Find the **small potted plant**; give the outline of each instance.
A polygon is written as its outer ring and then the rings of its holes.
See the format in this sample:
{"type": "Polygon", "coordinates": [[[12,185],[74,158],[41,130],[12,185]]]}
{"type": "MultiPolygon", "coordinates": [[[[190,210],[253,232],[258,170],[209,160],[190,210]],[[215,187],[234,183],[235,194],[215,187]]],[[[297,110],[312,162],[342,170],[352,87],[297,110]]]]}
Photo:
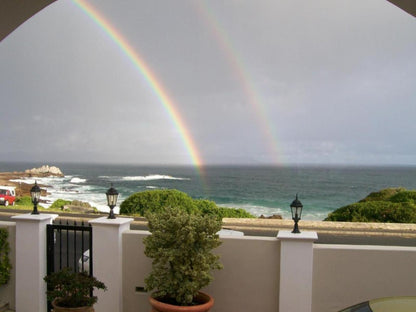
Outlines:
{"type": "Polygon", "coordinates": [[[97,302],[97,296],[90,296],[91,292],[94,288],[106,290],[106,286],[100,281],[84,272],[74,272],[69,268],[65,268],[60,271],[52,273],[43,278],[48,286],[47,297],[52,303],[55,312],[94,312],[93,304],[97,302]]]}
{"type": "Polygon", "coordinates": [[[149,298],[153,311],[159,312],[170,311],[208,311],[212,306],[214,302],[212,297],[199,291],[213,280],[212,270],[222,268],[218,255],[213,254],[212,250],[222,244],[217,233],[221,228],[222,222],[218,217],[210,215],[204,215],[197,213],[189,213],[182,209],[174,207],[167,207],[156,213],[150,213],[146,215],[149,223],[149,230],[151,234],[144,239],[145,249],[145,255],[153,259],[151,274],[144,280],[148,291],[156,290],[149,298]]]}

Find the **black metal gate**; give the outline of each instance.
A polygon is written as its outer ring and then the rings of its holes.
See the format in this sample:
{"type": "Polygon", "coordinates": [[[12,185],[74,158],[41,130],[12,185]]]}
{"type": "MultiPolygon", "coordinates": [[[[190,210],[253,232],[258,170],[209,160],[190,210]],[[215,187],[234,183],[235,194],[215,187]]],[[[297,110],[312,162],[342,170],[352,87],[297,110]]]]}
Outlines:
{"type": "MultiPolygon", "coordinates": [[[[91,276],[93,276],[92,245],[92,229],[91,225],[85,225],[83,221],[78,225],[76,221],[70,222],[67,220],[63,222],[60,219],[59,223],[47,224],[47,274],[57,272],[66,267],[70,268],[75,272],[85,271],[91,276]]],[[[51,308],[49,302],[48,304],[48,312],[51,308]]]]}
{"type": "Polygon", "coordinates": [[[75,221],[71,224],[67,219],[66,222],[61,222],[47,225],[47,273],[57,272],[63,268],[69,267],[76,272],[83,271],[89,272],[92,277],[93,274],[92,251],[92,229],[91,225],[85,225],[83,221],[79,224],[75,221]]]}

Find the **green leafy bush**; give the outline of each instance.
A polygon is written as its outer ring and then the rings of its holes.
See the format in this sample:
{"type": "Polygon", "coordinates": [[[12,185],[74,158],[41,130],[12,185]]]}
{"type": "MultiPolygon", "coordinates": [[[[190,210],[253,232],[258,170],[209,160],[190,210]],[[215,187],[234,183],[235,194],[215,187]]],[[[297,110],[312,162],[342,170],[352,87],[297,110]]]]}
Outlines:
{"type": "Polygon", "coordinates": [[[48,284],[48,289],[46,293],[49,301],[52,301],[56,299],[58,300],[57,304],[61,307],[75,308],[77,307],[91,306],[98,301],[96,296],[90,296],[90,293],[93,288],[106,290],[106,286],[94,277],[89,275],[85,272],[74,272],[69,268],[65,268],[60,271],[56,272],[44,277],[45,282],[48,284]]]}
{"type": "Polygon", "coordinates": [[[253,218],[255,217],[242,209],[219,207],[212,201],[201,199],[194,199],[185,193],[177,190],[153,190],[149,191],[139,192],[130,196],[120,204],[120,214],[131,215],[137,214],[143,216],[148,212],[157,212],[166,207],[179,207],[189,213],[200,213],[204,214],[215,215],[221,218],[227,217],[232,218],[253,218]]]}
{"type": "Polygon", "coordinates": [[[66,205],[71,204],[71,201],[62,199],[58,199],[56,200],[51,204],[50,208],[57,209],[61,209],[66,205]]]}
{"type": "Polygon", "coordinates": [[[196,211],[196,206],[192,198],[186,194],[182,192],[175,190],[154,190],[150,191],[139,192],[132,195],[122,202],[120,206],[120,214],[138,214],[144,216],[147,211],[155,212],[160,211],[164,207],[170,206],[173,207],[179,206],[188,212],[196,211]]]}
{"type": "Polygon", "coordinates": [[[8,229],[6,228],[0,228],[0,285],[4,285],[7,284],[10,279],[11,269],[12,268],[9,256],[10,249],[8,241],[8,229]]]}
{"type": "Polygon", "coordinates": [[[371,193],[363,199],[358,202],[375,201],[389,201],[391,197],[406,190],[407,189],[401,188],[386,188],[388,189],[384,189],[377,192],[373,192],[371,193]]]}
{"type": "Polygon", "coordinates": [[[220,216],[223,218],[255,218],[255,216],[254,216],[246,211],[246,210],[239,208],[231,208],[219,207],[220,212],[220,216]]]}
{"type": "Polygon", "coordinates": [[[356,203],[342,207],[329,214],[325,221],[338,221],[361,222],[376,222],[409,223],[416,223],[416,206],[415,202],[416,198],[416,191],[409,191],[403,188],[391,188],[375,192],[370,194],[365,198],[356,203]]]}
{"type": "Polygon", "coordinates": [[[403,191],[398,193],[392,196],[390,199],[391,202],[400,203],[406,203],[406,202],[415,204],[414,203],[416,202],[416,191],[409,191],[405,190],[403,191]]]}
{"type": "Polygon", "coordinates": [[[217,233],[221,228],[222,223],[216,216],[208,214],[194,214],[180,208],[167,206],[154,213],[147,213],[146,217],[149,222],[149,229],[152,234],[144,239],[145,249],[145,255],[152,259],[152,271],[145,280],[147,291],[155,290],[154,297],[164,302],[177,305],[190,305],[200,289],[208,285],[213,279],[211,270],[222,268],[218,255],[213,254],[212,250],[222,244],[217,233]]]}

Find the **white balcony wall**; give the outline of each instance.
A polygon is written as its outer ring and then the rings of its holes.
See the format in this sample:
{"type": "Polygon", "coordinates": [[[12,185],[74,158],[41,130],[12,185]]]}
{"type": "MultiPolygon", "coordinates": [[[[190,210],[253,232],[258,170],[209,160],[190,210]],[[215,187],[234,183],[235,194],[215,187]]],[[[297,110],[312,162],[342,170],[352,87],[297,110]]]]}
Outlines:
{"type": "Polygon", "coordinates": [[[314,249],[313,290],[313,312],[333,312],[364,301],[377,298],[395,296],[416,296],[416,247],[370,246],[344,245],[321,245],[315,244],[314,249]]]}
{"type": "MultiPolygon", "coordinates": [[[[416,296],[416,247],[378,246],[313,244],[312,301],[312,312],[335,312],[354,304],[371,299],[390,296],[416,296]]],[[[248,311],[279,312],[279,296],[283,296],[280,290],[281,243],[277,238],[269,237],[230,236],[222,238],[223,244],[215,250],[221,257],[225,269],[214,272],[215,281],[204,290],[214,297],[215,304],[211,312],[236,311],[243,312],[248,311]]],[[[145,231],[126,230],[121,236],[122,252],[121,267],[123,312],[133,312],[150,311],[147,293],[142,291],[145,278],[151,270],[151,260],[144,255],[143,238],[150,234],[145,231]]],[[[13,265],[12,276],[9,284],[0,287],[0,299],[9,303],[12,309],[17,306],[15,289],[19,281],[16,278],[16,229],[15,222],[0,222],[0,226],[9,228],[10,257],[13,265]]],[[[110,261],[114,253],[109,249],[105,256],[97,257],[95,261],[110,261]]],[[[294,279],[292,283],[306,283],[307,279],[294,279]]],[[[299,294],[298,300],[302,300],[302,294],[299,294]]],[[[24,278],[20,283],[28,282],[24,278]]],[[[94,253],[94,257],[99,255],[94,253]]]]}
{"type": "MultiPolygon", "coordinates": [[[[214,297],[215,303],[212,312],[230,311],[249,312],[255,311],[270,312],[276,312],[278,308],[280,243],[276,238],[260,237],[222,237],[223,244],[214,251],[220,255],[224,269],[214,272],[214,281],[205,291],[214,297]]],[[[151,310],[148,301],[149,294],[136,291],[136,287],[144,287],[144,280],[151,270],[151,260],[144,256],[144,247],[142,240],[149,233],[144,231],[128,231],[123,234],[123,278],[124,312],[147,312],[151,310]]]]}

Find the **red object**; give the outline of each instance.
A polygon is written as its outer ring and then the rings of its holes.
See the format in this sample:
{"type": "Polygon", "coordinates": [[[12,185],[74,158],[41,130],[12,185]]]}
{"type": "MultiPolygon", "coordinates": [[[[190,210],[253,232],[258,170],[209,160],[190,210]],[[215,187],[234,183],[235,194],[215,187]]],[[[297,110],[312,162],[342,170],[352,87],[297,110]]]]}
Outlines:
{"type": "Polygon", "coordinates": [[[0,187],[0,204],[3,205],[8,206],[9,204],[14,205],[15,199],[16,199],[15,196],[14,187],[13,189],[9,188],[4,188],[0,187]]]}

